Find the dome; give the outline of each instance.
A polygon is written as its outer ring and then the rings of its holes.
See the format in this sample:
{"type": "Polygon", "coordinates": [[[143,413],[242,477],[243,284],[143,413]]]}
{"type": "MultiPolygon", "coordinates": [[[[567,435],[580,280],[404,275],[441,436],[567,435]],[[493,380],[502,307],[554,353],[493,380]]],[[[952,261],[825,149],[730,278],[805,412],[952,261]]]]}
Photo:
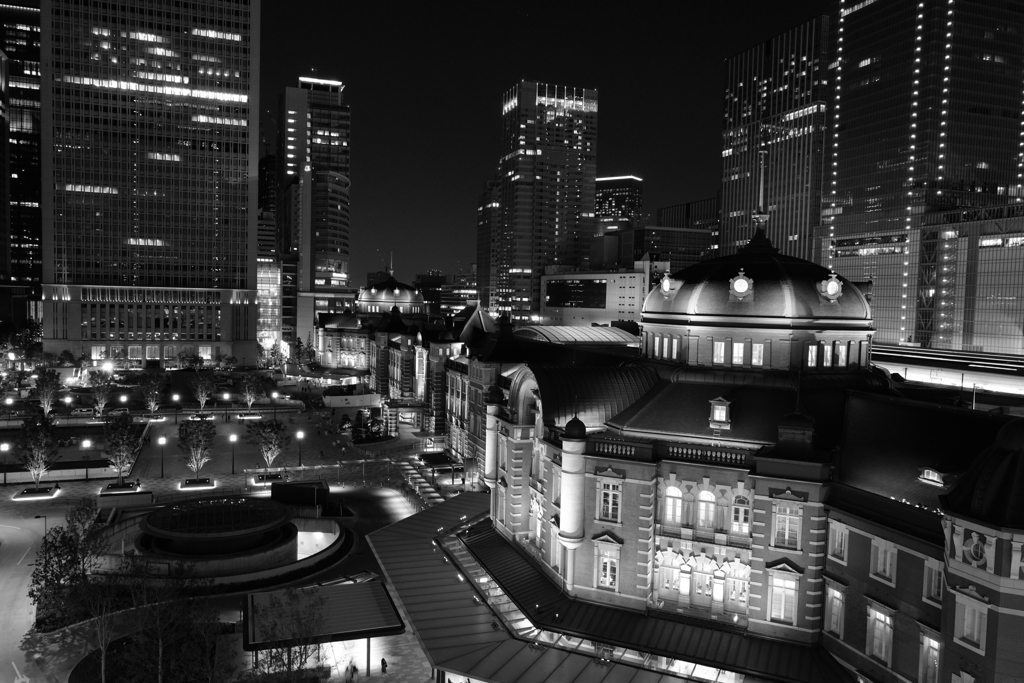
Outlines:
{"type": "Polygon", "coordinates": [[[735,254],[699,263],[663,278],[662,283],[647,295],[643,308],[644,322],[656,320],[659,315],[758,317],[786,319],[837,319],[871,321],[870,305],[855,285],[820,265],[798,258],[781,254],[759,229],[752,240],[735,254]]]}
{"type": "Polygon", "coordinates": [[[574,439],[579,440],[586,439],[587,434],[585,425],[578,417],[574,417],[566,423],[562,437],[565,439],[574,439]]]}
{"type": "Polygon", "coordinates": [[[1024,507],[1020,503],[1024,493],[1024,419],[1019,419],[1008,423],[1000,429],[992,446],[982,452],[945,498],[945,507],[952,512],[958,512],[1000,527],[1024,529],[1024,507]]]}
{"type": "Polygon", "coordinates": [[[402,312],[420,312],[407,310],[408,305],[414,305],[423,306],[424,298],[418,289],[407,284],[399,282],[392,276],[386,280],[372,285],[361,291],[357,299],[359,308],[366,311],[368,306],[378,306],[378,311],[387,311],[396,305],[402,308],[402,312]]]}

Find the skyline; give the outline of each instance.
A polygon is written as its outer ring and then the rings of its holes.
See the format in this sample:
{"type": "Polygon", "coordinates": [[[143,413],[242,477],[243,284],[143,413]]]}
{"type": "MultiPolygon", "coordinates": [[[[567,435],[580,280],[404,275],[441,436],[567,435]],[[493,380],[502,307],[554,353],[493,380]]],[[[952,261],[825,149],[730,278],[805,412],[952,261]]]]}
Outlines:
{"type": "Polygon", "coordinates": [[[355,283],[393,257],[399,278],[409,283],[415,274],[436,267],[451,275],[475,261],[476,200],[494,174],[500,147],[502,94],[523,78],[600,90],[598,176],[637,175],[645,180],[645,212],[653,219],[658,207],[714,196],[720,184],[724,60],[828,9],[827,3],[802,0],[780,8],[747,7],[742,21],[736,21],[734,6],[634,10],[628,18],[600,9],[578,18],[567,8],[530,5],[515,14],[484,6],[474,18],[448,21],[447,16],[424,10],[405,11],[397,25],[378,9],[313,2],[301,17],[283,3],[267,2],[263,8],[261,127],[273,150],[278,96],[302,74],[337,79],[346,84],[346,100],[352,107],[352,278],[355,283]],[[579,31],[561,36],[593,36],[585,42],[567,39],[556,45],[545,31],[520,39],[521,28],[542,13],[545,27],[576,26],[579,31]],[[331,41],[330,34],[354,25],[353,40],[331,41]],[[449,83],[455,88],[456,100],[442,95],[449,83]],[[585,50],[595,58],[584,63],[585,50]]]}

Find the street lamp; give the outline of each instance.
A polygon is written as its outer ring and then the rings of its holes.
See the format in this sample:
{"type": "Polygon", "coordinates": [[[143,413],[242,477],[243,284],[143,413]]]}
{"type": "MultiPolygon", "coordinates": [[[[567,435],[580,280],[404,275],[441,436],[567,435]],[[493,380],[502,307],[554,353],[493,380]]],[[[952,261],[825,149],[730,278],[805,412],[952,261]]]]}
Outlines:
{"type": "MultiPolygon", "coordinates": [[[[11,407],[13,404],[13,398],[9,397],[5,397],[5,403],[7,407],[7,418],[9,421],[11,417],[10,413],[11,411],[11,407]]],[[[69,398],[71,397],[66,397],[69,398]]]]}
{"type": "Polygon", "coordinates": [[[278,398],[279,394],[275,390],[271,395],[273,407],[273,418],[276,422],[276,402],[278,398]]]}
{"type": "Polygon", "coordinates": [[[8,485],[7,484],[7,469],[6,464],[7,452],[9,451],[10,445],[6,442],[0,444],[0,450],[3,454],[4,480],[4,486],[8,485]]]}
{"type": "Polygon", "coordinates": [[[102,365],[102,369],[106,372],[108,373],[112,373],[114,368],[112,362],[108,361],[102,365]]]}
{"type": "Polygon", "coordinates": [[[298,440],[299,460],[298,464],[301,469],[302,466],[302,455],[301,444],[304,437],[304,431],[298,431],[296,435],[298,440]]]}
{"type": "Polygon", "coordinates": [[[175,424],[179,423],[178,422],[178,414],[180,395],[178,394],[173,394],[172,399],[175,403],[175,424]]]}
{"type": "Polygon", "coordinates": [[[166,443],[166,437],[161,435],[158,439],[158,443],[160,447],[161,457],[161,478],[164,478],[164,447],[166,443]]]}
{"type": "Polygon", "coordinates": [[[237,434],[231,434],[229,438],[231,443],[232,451],[232,474],[235,474],[235,443],[237,440],[237,434]]]}

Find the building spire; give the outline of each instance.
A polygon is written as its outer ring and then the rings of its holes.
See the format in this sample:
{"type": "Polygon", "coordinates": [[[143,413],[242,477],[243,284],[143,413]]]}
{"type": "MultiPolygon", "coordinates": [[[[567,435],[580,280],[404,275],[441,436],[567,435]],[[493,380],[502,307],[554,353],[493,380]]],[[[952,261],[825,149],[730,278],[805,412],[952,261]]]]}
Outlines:
{"type": "Polygon", "coordinates": [[[756,231],[763,228],[769,217],[766,211],[764,201],[765,158],[767,154],[767,150],[761,149],[758,152],[758,169],[759,181],[758,204],[757,210],[752,214],[752,218],[754,225],[756,231]]]}

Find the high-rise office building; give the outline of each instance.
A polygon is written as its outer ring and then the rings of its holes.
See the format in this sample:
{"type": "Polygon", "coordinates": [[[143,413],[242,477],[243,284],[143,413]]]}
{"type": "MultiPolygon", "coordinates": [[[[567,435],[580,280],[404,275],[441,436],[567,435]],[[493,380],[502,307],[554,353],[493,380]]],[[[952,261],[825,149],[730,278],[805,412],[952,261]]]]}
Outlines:
{"type": "Polygon", "coordinates": [[[40,205],[41,182],[40,165],[40,13],[38,0],[13,0],[0,5],[0,45],[6,58],[6,77],[4,82],[6,131],[3,137],[3,201],[7,204],[2,211],[0,281],[0,321],[18,326],[29,316],[38,318],[42,260],[42,225],[40,205]]]}
{"type": "Polygon", "coordinates": [[[659,208],[656,213],[656,225],[667,227],[701,229],[717,231],[720,224],[720,198],[716,195],[715,197],[687,202],[680,204],[659,208]]]}
{"type": "Polygon", "coordinates": [[[487,304],[494,311],[507,312],[513,320],[528,320],[531,312],[539,311],[541,293],[540,278],[547,266],[578,267],[585,253],[585,239],[595,231],[595,198],[598,91],[552,85],[524,80],[503,96],[501,154],[494,185],[488,188],[486,204],[494,215],[481,217],[479,229],[489,228],[489,251],[477,255],[481,263],[481,290],[487,304]]]}
{"type": "Polygon", "coordinates": [[[260,23],[260,1],[210,0],[183,8],[173,3],[149,0],[115,3],[44,0],[42,7],[42,173],[44,350],[84,353],[93,359],[116,358],[134,366],[172,363],[179,353],[196,353],[205,357],[234,356],[243,364],[256,361],[256,229],[260,23]]]}
{"type": "MultiPolygon", "coordinates": [[[[978,254],[978,242],[967,252],[949,247],[957,228],[926,218],[925,214],[961,209],[980,211],[974,218],[984,219],[986,207],[1017,204],[1024,199],[1024,144],[1021,132],[1024,68],[1020,53],[1024,18],[1017,3],[878,0],[874,2],[835,1],[837,45],[833,117],[829,142],[826,193],[816,259],[857,279],[873,280],[873,309],[878,342],[965,347],[980,347],[949,311],[956,297],[972,298],[973,265],[960,258],[978,254]]],[[[1020,337],[1022,325],[1015,323],[1004,333],[1020,337]]],[[[1005,292],[997,298],[1008,308],[1016,307],[1005,292]]],[[[997,316],[998,303],[981,302],[997,316]]]]}
{"type": "Polygon", "coordinates": [[[640,227],[644,224],[643,209],[643,179],[630,175],[612,177],[596,178],[595,193],[595,213],[599,223],[611,221],[616,222],[628,221],[628,225],[621,225],[622,229],[629,227],[640,227]]]}
{"type": "Polygon", "coordinates": [[[764,208],[770,218],[764,227],[769,238],[785,253],[806,259],[812,257],[814,228],[819,224],[827,120],[829,48],[829,18],[820,17],[792,29],[726,61],[726,71],[721,198],[721,230],[718,255],[733,254],[754,235],[752,213],[759,205],[759,165],[762,152],[765,158],[764,208]]]}
{"type": "Polygon", "coordinates": [[[304,340],[311,334],[316,312],[339,312],[354,301],[354,291],[349,286],[350,210],[350,109],[343,96],[345,85],[339,81],[301,76],[297,87],[287,87],[282,97],[279,121],[278,179],[281,184],[277,214],[282,254],[296,259],[296,318],[295,337],[304,340]]]}

